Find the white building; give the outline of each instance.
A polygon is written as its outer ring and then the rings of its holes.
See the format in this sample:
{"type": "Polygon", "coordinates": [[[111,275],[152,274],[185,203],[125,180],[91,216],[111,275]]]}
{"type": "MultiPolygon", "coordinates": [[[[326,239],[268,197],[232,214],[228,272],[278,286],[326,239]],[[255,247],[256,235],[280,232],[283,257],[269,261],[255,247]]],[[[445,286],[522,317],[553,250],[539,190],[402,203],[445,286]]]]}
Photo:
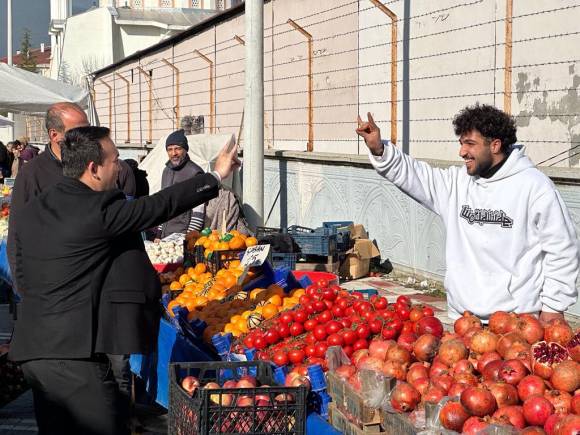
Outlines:
{"type": "Polygon", "coordinates": [[[177,34],[217,13],[221,9],[226,9],[240,1],[234,0],[99,0],[99,7],[94,7],[85,12],[72,16],[71,0],[51,0],[51,17],[49,31],[51,38],[52,54],[50,72],[50,77],[71,83],[82,84],[87,74],[102,67],[116,62],[136,52],[177,34]]]}

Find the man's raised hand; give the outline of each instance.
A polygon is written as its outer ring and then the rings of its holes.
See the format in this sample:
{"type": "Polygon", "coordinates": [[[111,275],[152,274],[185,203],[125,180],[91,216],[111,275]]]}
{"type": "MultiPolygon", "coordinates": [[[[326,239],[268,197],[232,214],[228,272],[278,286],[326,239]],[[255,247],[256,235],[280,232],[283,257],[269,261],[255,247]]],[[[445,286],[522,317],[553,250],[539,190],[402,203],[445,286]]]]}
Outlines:
{"type": "Polygon", "coordinates": [[[234,143],[228,142],[221,150],[216,160],[214,169],[220,176],[223,181],[237,168],[241,166],[241,162],[239,160],[237,156],[238,150],[238,145],[234,143]]]}
{"type": "Polygon", "coordinates": [[[368,118],[368,122],[364,122],[359,115],[357,116],[358,126],[355,132],[364,139],[367,146],[371,152],[373,154],[378,156],[383,154],[384,148],[383,144],[381,142],[380,130],[375,123],[373,118],[370,112],[367,114],[368,118]]]}

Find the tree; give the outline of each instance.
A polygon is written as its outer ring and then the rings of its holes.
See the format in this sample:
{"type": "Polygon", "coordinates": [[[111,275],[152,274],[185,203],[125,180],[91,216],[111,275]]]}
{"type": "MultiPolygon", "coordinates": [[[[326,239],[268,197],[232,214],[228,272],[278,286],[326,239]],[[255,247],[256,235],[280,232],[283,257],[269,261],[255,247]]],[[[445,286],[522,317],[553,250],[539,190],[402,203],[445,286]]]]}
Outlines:
{"type": "Polygon", "coordinates": [[[19,67],[28,71],[36,73],[37,71],[37,67],[36,60],[33,53],[31,53],[30,33],[29,29],[25,28],[21,42],[21,61],[19,67]]]}

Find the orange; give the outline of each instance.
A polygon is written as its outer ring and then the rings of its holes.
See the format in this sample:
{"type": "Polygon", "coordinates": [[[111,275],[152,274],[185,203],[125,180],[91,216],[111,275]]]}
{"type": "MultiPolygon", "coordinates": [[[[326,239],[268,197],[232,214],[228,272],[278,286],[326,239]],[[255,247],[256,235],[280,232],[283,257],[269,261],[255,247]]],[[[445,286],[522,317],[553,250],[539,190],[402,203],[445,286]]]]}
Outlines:
{"type": "Polygon", "coordinates": [[[189,267],[188,269],[187,267],[186,274],[187,274],[191,277],[194,272],[195,274],[195,269],[193,267],[189,267]]]}
{"type": "Polygon", "coordinates": [[[245,243],[246,247],[249,247],[257,245],[258,242],[256,238],[254,237],[248,237],[247,239],[246,237],[245,243]]]}
{"type": "Polygon", "coordinates": [[[236,276],[230,273],[227,273],[224,278],[224,282],[225,288],[229,289],[230,288],[237,284],[237,280],[236,276]]]}
{"type": "Polygon", "coordinates": [[[249,332],[249,329],[247,324],[247,320],[240,317],[236,322],[232,322],[242,333],[246,333],[249,332]]]}
{"type": "Polygon", "coordinates": [[[179,283],[184,286],[190,281],[191,281],[191,277],[187,274],[182,274],[179,279],[179,283]]]}
{"type": "Polygon", "coordinates": [[[173,300],[168,303],[167,309],[171,317],[174,317],[175,315],[172,308],[177,307],[181,305],[176,301],[178,300],[173,300]]]}
{"type": "Polygon", "coordinates": [[[253,300],[262,300],[263,296],[262,297],[258,299],[258,298],[260,295],[261,294],[265,294],[266,292],[267,291],[263,288],[254,288],[250,293],[250,299],[253,300]]]}
{"type": "Polygon", "coordinates": [[[195,243],[196,247],[198,245],[203,245],[207,239],[207,237],[205,236],[201,236],[203,237],[199,237],[196,241],[195,243]]]}
{"type": "Polygon", "coordinates": [[[176,291],[177,290],[181,290],[183,288],[181,283],[177,281],[172,281],[170,285],[170,290],[176,291]]]}
{"type": "Polygon", "coordinates": [[[195,265],[194,269],[195,271],[198,275],[206,272],[207,269],[205,264],[203,263],[199,263],[195,265]]]}
{"type": "Polygon", "coordinates": [[[229,269],[235,268],[239,268],[240,266],[240,260],[231,260],[229,264],[229,269]]]}
{"type": "Polygon", "coordinates": [[[267,301],[268,302],[278,307],[282,305],[283,303],[283,298],[279,295],[276,294],[268,298],[267,301]]]}
{"type": "Polygon", "coordinates": [[[185,306],[189,312],[190,312],[194,311],[195,307],[196,307],[194,299],[188,299],[185,304],[185,306]]]}
{"type": "Polygon", "coordinates": [[[269,319],[273,317],[278,313],[278,309],[275,305],[271,304],[268,304],[262,307],[262,313],[261,313],[265,319],[269,319]]]}
{"type": "Polygon", "coordinates": [[[197,307],[207,304],[209,300],[207,297],[203,296],[197,296],[195,299],[195,303],[197,307]]]}
{"type": "Polygon", "coordinates": [[[295,297],[299,297],[298,298],[306,293],[304,288],[299,288],[297,289],[296,289],[291,292],[291,296],[295,297]]]}
{"type": "Polygon", "coordinates": [[[224,241],[225,242],[219,242],[218,249],[221,250],[227,250],[231,249],[229,243],[224,241]]]}
{"type": "Polygon", "coordinates": [[[244,240],[240,237],[238,236],[234,236],[229,242],[230,249],[235,250],[241,249],[245,248],[245,244],[244,240]]]}
{"type": "Polygon", "coordinates": [[[248,310],[246,311],[245,311],[241,314],[242,318],[247,319],[252,313],[252,311],[248,310]]]}

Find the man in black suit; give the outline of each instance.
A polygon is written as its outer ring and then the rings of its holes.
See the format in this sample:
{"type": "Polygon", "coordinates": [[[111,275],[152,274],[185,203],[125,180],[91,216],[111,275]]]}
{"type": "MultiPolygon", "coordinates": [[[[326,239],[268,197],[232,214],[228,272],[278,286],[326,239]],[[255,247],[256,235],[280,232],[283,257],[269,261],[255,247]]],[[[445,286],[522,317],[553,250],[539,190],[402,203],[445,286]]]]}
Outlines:
{"type": "Polygon", "coordinates": [[[62,150],[63,180],[43,192],[24,206],[15,224],[16,282],[23,295],[20,317],[16,324],[10,355],[13,360],[21,361],[24,373],[33,390],[37,420],[40,434],[119,434],[127,432],[117,408],[117,388],[111,374],[109,359],[95,349],[118,345],[102,335],[102,307],[116,311],[112,318],[123,321],[121,336],[136,335],[141,328],[154,329],[159,317],[157,287],[144,288],[105,288],[111,266],[125,249],[124,244],[135,253],[142,252],[140,266],[125,270],[126,274],[155,276],[142,244],[137,244],[135,236],[142,230],[156,225],[216,196],[221,179],[227,177],[238,163],[235,148],[222,150],[212,173],[203,174],[153,195],[128,202],[121,191],[115,189],[118,172],[118,153],[106,127],[79,127],[67,132],[62,150]]]}

